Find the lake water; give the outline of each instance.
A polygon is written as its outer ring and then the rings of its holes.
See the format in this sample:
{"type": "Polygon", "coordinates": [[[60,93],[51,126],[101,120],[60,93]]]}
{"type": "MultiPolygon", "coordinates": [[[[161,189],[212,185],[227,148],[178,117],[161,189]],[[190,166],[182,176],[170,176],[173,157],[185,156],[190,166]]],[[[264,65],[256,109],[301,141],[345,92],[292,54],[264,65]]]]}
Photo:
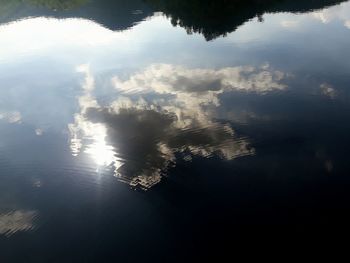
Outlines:
{"type": "Polygon", "coordinates": [[[258,1],[138,0],[53,0],[0,0],[0,263],[133,262],[196,262],[211,256],[233,255],[238,247],[266,241],[267,237],[304,241],[326,236],[348,229],[350,192],[350,166],[348,149],[350,142],[350,1],[323,0],[305,1],[279,0],[258,1]]]}

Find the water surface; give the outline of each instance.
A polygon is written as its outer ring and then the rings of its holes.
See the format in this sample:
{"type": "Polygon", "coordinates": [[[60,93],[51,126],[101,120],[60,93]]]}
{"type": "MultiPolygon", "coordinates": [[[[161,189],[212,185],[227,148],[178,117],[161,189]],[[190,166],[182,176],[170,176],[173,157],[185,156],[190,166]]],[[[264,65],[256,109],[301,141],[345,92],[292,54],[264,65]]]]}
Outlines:
{"type": "Polygon", "coordinates": [[[0,262],[137,262],[196,262],[209,256],[224,255],[238,245],[259,243],[269,236],[291,240],[303,241],[346,230],[349,220],[349,168],[348,156],[350,124],[349,84],[350,60],[350,1],[231,1],[106,0],[46,1],[42,0],[0,1],[0,163],[0,262]]]}

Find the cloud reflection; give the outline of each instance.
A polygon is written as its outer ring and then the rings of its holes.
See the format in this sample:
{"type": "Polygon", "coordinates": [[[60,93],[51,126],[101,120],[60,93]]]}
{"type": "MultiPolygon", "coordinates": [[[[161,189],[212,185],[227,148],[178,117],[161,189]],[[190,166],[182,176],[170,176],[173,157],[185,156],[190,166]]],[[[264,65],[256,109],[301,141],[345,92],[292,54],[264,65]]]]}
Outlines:
{"type": "Polygon", "coordinates": [[[337,93],[333,86],[327,83],[322,83],[320,86],[321,93],[326,96],[332,99],[334,99],[337,95],[337,93]]]}
{"type": "Polygon", "coordinates": [[[343,22],[344,26],[350,29],[350,12],[349,14],[350,6],[350,2],[346,2],[339,5],[318,11],[312,13],[312,16],[316,19],[321,21],[322,23],[327,24],[335,20],[338,20],[343,22]]]}
{"type": "Polygon", "coordinates": [[[24,231],[28,231],[32,230],[35,226],[34,227],[34,222],[37,216],[37,212],[35,211],[30,211],[16,210],[18,211],[13,211],[8,213],[0,214],[0,235],[10,236],[18,232],[24,231]]]}
{"type": "Polygon", "coordinates": [[[281,81],[286,77],[284,73],[270,69],[269,64],[259,68],[249,67],[234,67],[217,70],[201,69],[188,69],[171,65],[153,65],[123,81],[115,76],[112,81],[116,90],[120,93],[118,98],[106,106],[102,106],[93,95],[94,85],[94,80],[88,65],[79,66],[77,70],[85,75],[85,80],[82,85],[84,93],[79,98],[80,112],[75,115],[75,122],[69,125],[72,153],[76,156],[83,152],[89,154],[95,161],[97,165],[113,165],[116,177],[132,186],[147,189],[158,183],[170,167],[175,166],[179,160],[191,161],[194,156],[205,158],[216,156],[226,160],[231,160],[241,156],[254,154],[254,149],[249,146],[248,139],[240,136],[234,131],[229,123],[225,123],[215,119],[213,112],[220,105],[219,94],[235,90],[263,94],[276,90],[281,90],[287,88],[281,81]]]}
{"type": "Polygon", "coordinates": [[[21,123],[22,119],[21,113],[17,111],[3,111],[5,112],[0,112],[0,120],[4,120],[9,123],[21,123]]]}

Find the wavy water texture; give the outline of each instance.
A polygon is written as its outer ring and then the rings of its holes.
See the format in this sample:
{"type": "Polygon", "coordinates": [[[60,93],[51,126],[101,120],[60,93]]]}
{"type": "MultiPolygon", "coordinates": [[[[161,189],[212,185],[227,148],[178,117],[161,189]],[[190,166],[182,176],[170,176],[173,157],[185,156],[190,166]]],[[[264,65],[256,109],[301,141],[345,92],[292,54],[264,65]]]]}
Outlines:
{"type": "Polygon", "coordinates": [[[216,156],[226,160],[230,160],[243,156],[254,154],[254,149],[249,146],[249,139],[238,136],[229,123],[222,122],[215,119],[210,108],[217,108],[220,104],[219,95],[225,92],[236,91],[254,92],[263,95],[269,92],[288,88],[282,81],[288,76],[284,73],[271,69],[267,64],[260,68],[248,67],[234,67],[217,70],[193,69],[164,64],[151,65],[143,71],[131,75],[128,79],[122,80],[118,77],[113,77],[112,82],[115,88],[121,94],[108,106],[101,106],[93,95],[95,84],[93,76],[88,65],[83,65],[78,68],[79,72],[84,73],[86,79],[82,85],[84,94],[78,98],[81,112],[75,115],[75,122],[69,125],[71,136],[71,147],[73,155],[77,156],[82,152],[89,154],[98,165],[114,165],[116,177],[132,186],[147,189],[160,182],[168,169],[176,164],[180,160],[191,161],[193,157],[210,158],[216,156]],[[145,99],[147,94],[158,94],[153,100],[145,99]]]}
{"type": "Polygon", "coordinates": [[[4,235],[8,237],[13,235],[19,232],[25,231],[29,231],[34,230],[35,226],[34,222],[38,215],[39,214],[35,211],[31,211],[18,210],[10,212],[1,214],[0,215],[0,235],[4,235]]]}

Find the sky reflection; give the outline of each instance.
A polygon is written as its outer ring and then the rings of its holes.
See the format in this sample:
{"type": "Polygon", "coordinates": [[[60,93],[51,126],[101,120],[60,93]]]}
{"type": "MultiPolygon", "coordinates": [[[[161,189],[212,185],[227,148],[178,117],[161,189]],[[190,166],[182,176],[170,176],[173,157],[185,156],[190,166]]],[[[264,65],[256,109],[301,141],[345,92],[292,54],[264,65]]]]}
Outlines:
{"type": "Polygon", "coordinates": [[[174,262],[181,262],[193,253],[195,263],[207,251],[215,251],[212,245],[223,246],[213,241],[248,238],[248,245],[257,233],[262,237],[270,236],[273,230],[289,238],[281,228],[298,234],[306,229],[314,228],[322,236],[325,224],[341,228],[349,222],[349,196],[350,96],[349,83],[350,61],[350,1],[330,0],[297,1],[259,0],[232,1],[220,0],[82,0],[72,1],[0,0],[0,262],[109,262],[117,258],[122,262],[158,262],[153,258],[156,253],[165,263],[175,251],[174,262]],[[214,9],[202,3],[215,3],[214,9]]]}
{"type": "MultiPolygon", "coordinates": [[[[225,113],[225,106],[220,100],[230,93],[251,93],[263,97],[270,93],[296,92],[298,84],[294,81],[308,72],[295,71],[301,64],[297,61],[281,64],[278,53],[288,49],[290,44],[301,45],[297,40],[291,40],[295,35],[312,33],[314,38],[321,37],[312,31],[316,27],[332,25],[332,21],[340,21],[346,26],[348,18],[346,14],[350,6],[349,2],[323,10],[304,14],[267,14],[263,23],[250,20],[234,33],[208,44],[198,33],[188,37],[183,29],[173,27],[167,19],[159,14],[123,32],[112,31],[92,21],[81,19],[31,18],[0,26],[0,52],[2,60],[0,67],[3,71],[0,82],[8,88],[0,91],[7,100],[2,102],[0,118],[8,122],[33,126],[33,133],[39,136],[51,131],[70,135],[72,155],[77,156],[83,151],[92,157],[98,166],[114,165],[115,175],[133,185],[139,184],[146,188],[154,183],[145,182],[144,176],[157,178],[152,180],[157,183],[169,167],[175,165],[179,155],[186,160],[191,160],[191,155],[206,157],[216,155],[228,160],[253,153],[254,149],[249,146],[249,138],[238,136],[229,122],[247,116],[259,116],[259,112],[252,112],[248,109],[225,113]],[[160,127],[156,134],[138,134],[140,130],[151,126],[160,127]],[[263,57],[252,56],[262,48],[268,50],[263,57]],[[19,79],[13,75],[14,69],[27,80],[19,79]],[[280,52],[271,52],[274,45],[279,45],[280,52]],[[79,84],[80,73],[85,75],[84,83],[79,84]],[[140,145],[149,143],[148,147],[139,152],[140,145]],[[229,120],[220,120],[220,116],[230,116],[229,120]],[[201,138],[194,144],[194,137],[201,138]],[[280,43],[288,43],[284,48],[280,43]],[[129,126],[122,127],[122,122],[129,126]]],[[[332,81],[325,79],[316,84],[319,94],[334,100],[340,92],[332,81]]],[[[304,44],[295,57],[306,54],[305,59],[313,60],[313,54],[304,44]]],[[[317,49],[325,49],[323,41],[314,40],[317,49]]],[[[348,66],[346,60],[341,60],[345,70],[348,66]]],[[[333,25],[323,29],[331,33],[333,25]]],[[[320,73],[314,70],[315,79],[320,73]]],[[[305,91],[315,95],[315,90],[305,91]]],[[[336,44],[342,46],[342,38],[336,44]]]]}
{"type": "Polygon", "coordinates": [[[71,147],[73,155],[77,155],[81,150],[91,155],[98,165],[109,165],[113,163],[115,170],[115,176],[133,186],[139,186],[146,189],[161,181],[161,177],[170,166],[174,166],[180,154],[184,160],[191,160],[193,156],[210,157],[216,154],[227,160],[231,160],[239,156],[250,155],[254,153],[246,139],[237,137],[230,125],[214,121],[209,110],[204,109],[209,106],[219,107],[218,93],[222,93],[224,89],[243,89],[266,92],[270,89],[280,89],[285,87],[278,83],[283,77],[283,73],[279,72],[270,73],[266,67],[256,72],[254,68],[240,68],[224,69],[222,74],[203,70],[176,70],[178,75],[174,75],[173,66],[167,65],[151,66],[151,76],[148,69],[136,76],[130,76],[130,79],[122,83],[116,76],[112,78],[116,89],[122,89],[122,94],[108,105],[100,106],[93,94],[95,82],[88,65],[82,65],[77,69],[86,75],[83,85],[84,95],[78,98],[81,112],[75,115],[75,123],[69,125],[71,136],[71,147]],[[169,96],[146,101],[141,94],[156,93],[169,96]],[[126,97],[130,92],[137,93],[137,97],[126,97]],[[169,89],[169,87],[178,87],[179,91],[169,89]],[[198,79],[194,77],[193,71],[197,73],[198,79]],[[182,85],[175,85],[179,81],[182,85]],[[135,88],[142,88],[142,92],[135,88]]]}

